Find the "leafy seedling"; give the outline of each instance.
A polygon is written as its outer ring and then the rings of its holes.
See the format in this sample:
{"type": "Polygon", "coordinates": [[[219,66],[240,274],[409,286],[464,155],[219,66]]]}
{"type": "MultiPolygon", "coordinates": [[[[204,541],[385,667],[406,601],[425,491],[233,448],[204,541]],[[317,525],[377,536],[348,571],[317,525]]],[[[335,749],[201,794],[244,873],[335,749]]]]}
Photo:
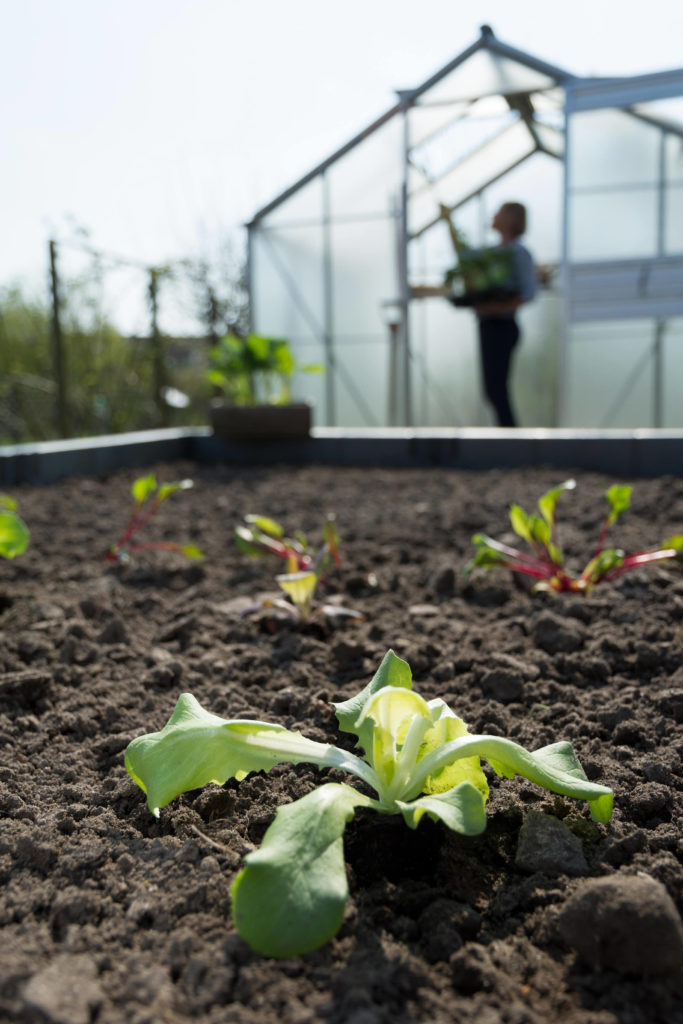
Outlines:
{"type": "Polygon", "coordinates": [[[348,771],[377,794],[371,797],[347,784],[326,783],[295,802],[280,807],[258,850],[248,855],[232,886],[232,917],[239,933],[256,952],[273,957],[289,957],[316,949],[335,936],[341,924],[348,892],[343,853],[343,831],[357,807],[367,807],[386,815],[400,815],[413,830],[425,815],[466,836],[477,835],[485,830],[488,786],[479,758],[484,757],[496,774],[509,778],[520,775],[552,792],[588,801],[594,820],[608,822],[612,809],[612,790],[588,781],[570,743],[561,741],[532,752],[510,740],[493,735],[470,735],[465,725],[440,698],[427,701],[413,691],[410,666],[389,650],[371,682],[354,698],[334,704],[340,730],[355,735],[362,757],[330,744],[313,741],[280,725],[246,720],[226,720],[204,710],[191,694],[182,694],[170,720],[162,730],[133,740],[125,752],[125,764],[130,775],[146,794],[149,808],[155,815],[179,794],[212,783],[222,784],[231,778],[242,780],[250,771],[268,771],[279,763],[307,763],[348,771]]]}
{"type": "Polygon", "coordinates": [[[557,501],[562,493],[575,487],[575,481],[570,479],[543,495],[538,503],[541,515],[529,515],[518,505],[513,503],[510,508],[510,522],[515,533],[527,542],[532,555],[481,534],[476,534],[472,539],[476,549],[475,555],[465,567],[464,573],[467,577],[474,568],[503,568],[537,579],[532,591],[580,592],[589,593],[597,583],[612,581],[629,571],[651,563],[671,559],[683,560],[683,535],[670,536],[657,548],[626,555],[622,549],[604,547],[608,533],[617,520],[629,507],[632,487],[624,485],[612,485],[605,494],[609,507],[594,552],[579,577],[572,576],[565,567],[564,554],[558,542],[555,512],[557,501]]]}
{"type": "Polygon", "coordinates": [[[341,557],[339,551],[340,539],[336,529],[334,516],[330,513],[325,519],[322,529],[322,547],[316,552],[310,545],[303,531],[295,531],[294,537],[286,537],[283,526],[271,518],[262,515],[251,514],[244,516],[244,523],[237,526],[235,530],[235,541],[240,551],[253,558],[259,558],[271,555],[284,561],[289,574],[314,568],[322,557],[327,558],[326,567],[332,559],[337,568],[341,568],[341,557]]]}
{"type": "Polygon", "coordinates": [[[170,551],[182,554],[191,559],[200,560],[205,556],[195,544],[180,545],[172,542],[158,541],[137,541],[136,538],[140,531],[149,521],[166,499],[175,492],[187,490],[193,487],[193,481],[189,479],[158,485],[154,473],[134,480],[131,491],[135,504],[126,529],[120,540],[108,550],[105,557],[109,561],[120,563],[129,563],[133,555],[144,550],[159,550],[170,551]]]}
{"type": "Polygon", "coordinates": [[[276,556],[285,562],[287,572],[276,575],[275,579],[286,597],[280,598],[266,597],[243,610],[244,615],[261,613],[264,609],[272,611],[272,618],[299,624],[306,623],[316,618],[326,621],[349,618],[359,621],[363,616],[354,610],[331,604],[316,605],[314,598],[317,587],[333,564],[339,569],[342,563],[339,548],[340,540],[332,514],[325,519],[322,530],[323,542],[316,551],[309,545],[304,534],[298,530],[294,538],[285,537],[283,526],[269,518],[258,515],[247,515],[244,524],[236,527],[235,540],[240,550],[251,557],[276,556]]]}
{"type": "Polygon", "coordinates": [[[18,503],[8,495],[0,494],[0,556],[11,559],[23,553],[29,545],[30,533],[26,525],[17,513],[18,503]]]}

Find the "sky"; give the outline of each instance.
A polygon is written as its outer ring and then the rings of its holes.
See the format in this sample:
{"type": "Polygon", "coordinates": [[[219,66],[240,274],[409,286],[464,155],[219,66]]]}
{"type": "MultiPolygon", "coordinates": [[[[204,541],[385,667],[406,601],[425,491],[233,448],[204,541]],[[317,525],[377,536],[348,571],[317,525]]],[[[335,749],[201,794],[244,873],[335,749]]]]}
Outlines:
{"type": "Polygon", "coordinates": [[[85,228],[94,247],[149,264],[210,252],[222,237],[241,237],[243,223],[259,208],[395,102],[395,89],[414,87],[477,39],[481,23],[488,23],[502,40],[580,75],[631,75],[681,66],[683,4],[678,0],[577,0],[561,5],[542,0],[485,0],[477,5],[453,0],[347,0],[342,4],[319,0],[31,0],[0,0],[4,39],[0,83],[0,286],[20,282],[32,288],[45,288],[48,237],[67,240],[85,228]]]}

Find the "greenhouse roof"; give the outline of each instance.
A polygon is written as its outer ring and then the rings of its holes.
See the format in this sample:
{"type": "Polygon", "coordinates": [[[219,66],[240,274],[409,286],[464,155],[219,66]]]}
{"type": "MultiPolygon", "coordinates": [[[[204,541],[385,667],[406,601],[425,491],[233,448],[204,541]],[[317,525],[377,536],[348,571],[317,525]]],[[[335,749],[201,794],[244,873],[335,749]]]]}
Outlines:
{"type": "MultiPolygon", "coordinates": [[[[398,91],[399,102],[253,215],[250,226],[262,219],[342,157],[367,139],[395,116],[414,106],[419,106],[424,113],[420,128],[424,137],[412,142],[421,148],[456,121],[461,124],[467,118],[493,120],[507,114],[510,121],[502,127],[508,131],[517,122],[522,121],[531,137],[532,152],[537,151],[560,157],[562,148],[558,141],[558,127],[552,123],[563,106],[562,87],[569,82],[578,81],[578,76],[500,41],[489,26],[483,25],[479,39],[416,88],[398,91]]],[[[490,137],[473,148],[479,151],[496,137],[489,132],[490,137]]],[[[510,168],[520,161],[515,158],[510,161],[510,168]]],[[[426,171],[418,162],[418,170],[426,171]]]]}

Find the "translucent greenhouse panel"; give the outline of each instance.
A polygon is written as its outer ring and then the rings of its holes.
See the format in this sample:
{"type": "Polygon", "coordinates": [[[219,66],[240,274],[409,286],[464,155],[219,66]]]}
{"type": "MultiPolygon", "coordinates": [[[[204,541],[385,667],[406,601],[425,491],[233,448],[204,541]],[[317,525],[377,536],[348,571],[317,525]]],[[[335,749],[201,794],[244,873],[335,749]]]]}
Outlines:
{"type": "Polygon", "coordinates": [[[666,140],[666,178],[668,182],[683,184],[683,138],[677,135],[669,135],[666,140]]]}
{"type": "Polygon", "coordinates": [[[419,426],[468,426],[482,423],[484,415],[481,402],[475,318],[470,312],[456,309],[444,300],[431,299],[412,303],[410,313],[412,360],[411,364],[412,396],[414,423],[419,426]]]}
{"type": "Polygon", "coordinates": [[[252,275],[252,314],[254,331],[267,335],[286,337],[294,341],[301,338],[322,337],[324,322],[323,287],[323,236],[321,227],[252,231],[251,271],[252,275]]]}
{"type": "Polygon", "coordinates": [[[301,224],[308,225],[321,222],[323,218],[323,180],[321,175],[317,175],[307,185],[303,186],[272,210],[264,219],[264,223],[269,227],[301,224]]]}
{"type": "Polygon", "coordinates": [[[490,181],[502,175],[514,164],[529,156],[533,151],[534,147],[524,123],[517,122],[503,131],[497,138],[483,147],[442,178],[439,184],[439,190],[444,202],[451,206],[462,201],[475,193],[490,181]]]}
{"type": "Polygon", "coordinates": [[[511,373],[511,395],[520,425],[528,427],[549,427],[557,424],[558,365],[561,325],[561,300],[558,294],[543,291],[534,302],[524,306],[518,315],[521,333],[521,338],[516,348],[511,373]]]}
{"type": "Polygon", "coordinates": [[[565,426],[602,428],[619,427],[636,428],[653,426],[654,363],[652,357],[654,334],[654,324],[652,320],[640,321],[631,320],[574,325],[570,331],[566,370],[566,421],[565,426]]]}
{"type": "MultiPolygon", "coordinates": [[[[326,421],[326,399],[327,379],[325,373],[296,371],[292,383],[292,398],[296,401],[305,401],[312,405],[313,409],[312,417],[314,426],[324,425],[326,421]]],[[[323,346],[318,340],[303,338],[297,338],[293,346],[297,360],[302,364],[325,366],[325,352],[323,346]]]]}
{"type": "Polygon", "coordinates": [[[679,254],[683,252],[683,186],[672,186],[667,189],[666,195],[665,250],[667,254],[679,254]]]}
{"type": "Polygon", "coordinates": [[[419,102],[409,109],[408,116],[410,145],[414,147],[422,144],[442,131],[455,120],[463,116],[472,106],[468,103],[446,103],[433,106],[424,106],[419,102]]]}
{"type": "Polygon", "coordinates": [[[400,192],[403,174],[403,123],[401,117],[394,117],[385,125],[366,137],[362,142],[327,169],[332,219],[373,215],[388,216],[400,192]]]}
{"type": "Polygon", "coordinates": [[[621,259],[655,256],[657,249],[657,231],[658,199],[657,192],[654,187],[593,194],[575,194],[570,198],[569,221],[569,252],[571,261],[582,261],[604,259],[621,259]]]}
{"type": "Polygon", "coordinates": [[[517,116],[509,110],[501,117],[481,119],[468,117],[451,123],[441,132],[423,144],[412,148],[411,153],[411,161],[417,166],[423,169],[430,180],[436,180],[459,163],[475,153],[487,143],[496,138],[507,125],[515,122],[517,116]]]}
{"type": "MultiPolygon", "coordinates": [[[[331,228],[332,262],[333,276],[332,301],[333,330],[335,341],[341,344],[356,335],[382,334],[384,319],[383,302],[396,300],[400,294],[396,273],[397,259],[396,224],[392,219],[375,219],[359,222],[332,223],[331,228]]],[[[364,372],[362,349],[358,354],[360,360],[355,372],[362,376],[364,372]]]]}
{"type": "Polygon", "coordinates": [[[464,62],[443,78],[422,96],[424,102],[451,101],[466,99],[477,99],[483,96],[499,94],[508,95],[540,91],[551,88],[557,84],[554,79],[508,58],[502,57],[485,50],[479,50],[464,62]]]}
{"type": "Polygon", "coordinates": [[[665,328],[663,348],[663,409],[662,426],[672,428],[683,428],[683,403],[681,399],[681,392],[683,385],[683,318],[677,318],[668,321],[665,328]]]}
{"type": "Polygon", "coordinates": [[[339,341],[335,349],[335,357],[337,366],[336,379],[337,423],[341,426],[353,427],[360,426],[381,426],[387,423],[389,360],[388,329],[385,337],[381,330],[374,334],[358,335],[351,339],[339,341]]]}
{"type": "Polygon", "coordinates": [[[569,181],[572,190],[653,184],[659,177],[659,157],[660,135],[659,130],[621,110],[615,109],[600,109],[576,113],[570,118],[569,137],[569,181]]]}

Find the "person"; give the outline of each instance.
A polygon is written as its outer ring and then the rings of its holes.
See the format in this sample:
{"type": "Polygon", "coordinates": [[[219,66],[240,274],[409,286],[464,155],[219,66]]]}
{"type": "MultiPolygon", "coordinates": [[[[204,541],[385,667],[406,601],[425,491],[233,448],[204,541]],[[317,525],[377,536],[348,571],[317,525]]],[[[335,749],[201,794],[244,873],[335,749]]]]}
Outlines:
{"type": "MultiPolygon", "coordinates": [[[[523,304],[533,299],[537,291],[536,273],[532,256],[520,240],[526,230],[526,207],[518,202],[505,202],[496,213],[491,226],[500,236],[499,248],[512,253],[512,278],[506,285],[511,297],[486,299],[472,307],[478,319],[480,356],[483,387],[486,398],[493,408],[499,427],[516,427],[516,419],[511,403],[508,386],[512,357],[520,336],[515,314],[523,304]]],[[[448,207],[441,206],[441,214],[448,222],[452,240],[458,256],[462,255],[462,242],[450,218],[448,207]]]]}

